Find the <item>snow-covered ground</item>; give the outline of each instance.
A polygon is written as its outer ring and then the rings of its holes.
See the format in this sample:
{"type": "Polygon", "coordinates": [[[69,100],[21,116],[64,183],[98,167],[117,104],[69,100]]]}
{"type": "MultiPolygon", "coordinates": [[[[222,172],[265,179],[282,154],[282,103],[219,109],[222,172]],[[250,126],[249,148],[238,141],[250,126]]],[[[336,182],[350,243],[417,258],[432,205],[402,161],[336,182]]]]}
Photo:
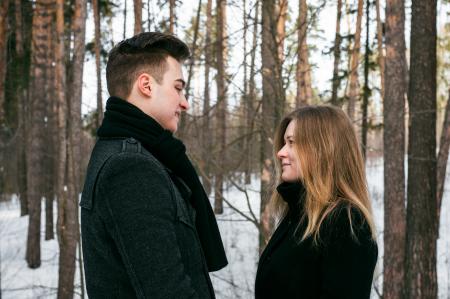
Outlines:
{"type": "MultiPolygon", "coordinates": [[[[34,270],[28,269],[25,260],[25,251],[28,217],[20,217],[20,206],[17,198],[13,197],[10,202],[0,202],[0,250],[2,298],[56,298],[58,270],[58,246],[56,240],[45,241],[43,232],[41,245],[42,263],[40,268],[34,270]]],[[[258,257],[258,235],[256,226],[244,218],[225,204],[223,215],[218,216],[219,225],[224,241],[229,261],[229,266],[211,275],[218,299],[253,298],[254,280],[256,272],[258,257]]],[[[439,299],[447,299],[450,295],[450,179],[446,179],[440,229],[440,238],[438,242],[438,265],[439,299]]],[[[367,170],[369,189],[372,199],[379,239],[379,259],[375,274],[374,283],[378,289],[382,289],[382,274],[383,236],[383,169],[382,160],[375,160],[368,163],[367,170]]],[[[249,207],[244,193],[230,186],[225,193],[225,198],[233,205],[250,217],[249,207]]],[[[255,178],[250,185],[246,186],[250,205],[255,215],[259,215],[259,181],[255,178]]],[[[79,298],[80,290],[79,274],[77,266],[76,279],[76,291],[79,298]]],[[[371,298],[379,298],[374,290],[371,298]]]]}

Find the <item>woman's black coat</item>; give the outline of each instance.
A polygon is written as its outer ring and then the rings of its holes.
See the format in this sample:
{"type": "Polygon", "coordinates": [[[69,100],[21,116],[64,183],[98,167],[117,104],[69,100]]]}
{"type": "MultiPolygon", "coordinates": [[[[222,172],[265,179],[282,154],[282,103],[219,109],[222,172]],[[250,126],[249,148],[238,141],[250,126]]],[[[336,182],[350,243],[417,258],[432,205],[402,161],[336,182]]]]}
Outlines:
{"type": "Polygon", "coordinates": [[[298,227],[303,211],[302,207],[305,191],[301,184],[282,183],[277,189],[289,206],[289,211],[278,227],[261,256],[257,272],[255,288],[255,295],[256,299],[271,298],[288,298],[317,299],[334,298],[359,299],[370,298],[371,285],[378,252],[376,243],[372,240],[369,227],[364,218],[356,208],[351,208],[352,226],[355,235],[352,236],[346,207],[342,205],[333,213],[327,217],[321,227],[319,244],[314,246],[311,237],[299,242],[306,227],[306,221],[302,221],[298,227]]]}

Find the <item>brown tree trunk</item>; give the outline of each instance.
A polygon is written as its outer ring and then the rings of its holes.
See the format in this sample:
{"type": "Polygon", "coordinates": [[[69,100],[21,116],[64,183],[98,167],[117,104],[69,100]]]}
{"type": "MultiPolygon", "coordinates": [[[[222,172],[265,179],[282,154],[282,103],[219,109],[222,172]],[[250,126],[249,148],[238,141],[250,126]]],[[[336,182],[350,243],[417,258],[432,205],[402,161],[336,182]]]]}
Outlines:
{"type": "Polygon", "coordinates": [[[216,160],[215,187],[214,186],[215,193],[214,212],[217,214],[223,214],[223,185],[225,170],[227,164],[226,159],[226,121],[227,99],[225,82],[226,84],[226,57],[227,53],[226,40],[226,0],[217,0],[216,5],[216,25],[217,39],[216,43],[217,67],[217,92],[218,96],[217,105],[217,140],[219,144],[219,148],[218,156],[216,160]]]}
{"type": "Polygon", "coordinates": [[[8,37],[8,16],[9,0],[3,0],[0,6],[0,125],[3,125],[5,114],[4,105],[5,107],[5,84],[7,64],[7,47],[6,45],[8,37]]]}
{"type": "Polygon", "coordinates": [[[134,14],[135,18],[134,29],[134,35],[141,33],[143,31],[142,24],[142,0],[134,0],[134,14]]]}
{"type": "Polygon", "coordinates": [[[411,55],[409,91],[408,95],[410,112],[408,171],[407,196],[408,194],[407,212],[406,261],[406,280],[405,284],[406,298],[437,298],[436,247],[437,240],[436,201],[436,180],[437,176],[436,159],[436,21],[437,0],[433,0],[412,2],[411,37],[411,55]]]}
{"type": "MultiPolygon", "coordinates": [[[[26,164],[26,152],[25,152],[27,141],[26,133],[28,132],[27,125],[26,92],[26,88],[23,89],[18,96],[18,137],[19,135],[18,144],[18,160],[18,186],[20,197],[20,204],[21,216],[28,215],[28,206],[26,186],[27,185],[26,178],[27,167],[26,164]]],[[[15,26],[16,51],[19,61],[21,61],[20,70],[24,73],[28,73],[25,67],[24,58],[24,53],[22,15],[22,7],[21,0],[14,0],[15,26]]]]}
{"type": "Polygon", "coordinates": [[[355,105],[359,98],[360,94],[360,89],[358,77],[358,71],[360,52],[360,42],[362,22],[363,8],[363,0],[358,0],[358,4],[356,26],[354,39],[354,43],[351,55],[351,61],[349,73],[350,74],[349,79],[348,102],[347,113],[350,119],[353,121],[355,120],[355,105]]]}
{"type": "Polygon", "coordinates": [[[261,172],[261,191],[260,214],[260,229],[259,248],[261,253],[267,243],[273,228],[273,221],[270,216],[267,204],[270,198],[271,188],[273,184],[273,169],[272,140],[274,133],[274,129],[278,124],[282,116],[284,110],[285,96],[282,77],[282,63],[280,59],[279,44],[282,40],[279,36],[277,28],[277,18],[275,0],[262,1],[262,47],[261,51],[262,59],[262,83],[263,83],[261,131],[261,146],[260,150],[261,172]]]}
{"type": "Polygon", "coordinates": [[[383,47],[383,32],[381,19],[380,12],[380,0],[376,0],[376,9],[377,31],[377,37],[378,59],[378,63],[380,68],[381,94],[382,99],[384,99],[385,91],[385,61],[383,47]]]}
{"type": "MultiPolygon", "coordinates": [[[[84,55],[85,23],[86,23],[86,2],[82,0],[76,0],[75,6],[74,16],[72,20],[72,28],[74,44],[72,59],[70,62],[71,67],[69,72],[68,99],[64,99],[64,85],[60,85],[58,89],[62,94],[59,98],[61,106],[65,108],[60,110],[60,116],[65,115],[68,120],[67,127],[61,122],[61,129],[68,135],[61,135],[61,144],[64,146],[60,148],[61,161],[60,162],[60,178],[68,188],[66,190],[60,189],[58,213],[58,226],[60,246],[59,269],[58,298],[73,298],[74,292],[74,283],[76,260],[76,250],[79,239],[78,206],[78,200],[81,183],[81,142],[80,138],[81,134],[81,103],[82,79],[84,55]]],[[[82,298],[84,296],[83,275],[83,270],[80,265],[81,285],[82,298]]],[[[59,83],[62,84],[65,80],[63,75],[61,74],[59,83]]],[[[61,58],[65,56],[62,48],[59,53],[61,58]]],[[[57,69],[62,73],[64,65],[57,69]]],[[[63,36],[62,26],[58,31],[63,36]]],[[[63,19],[61,14],[59,20],[63,19]]]]}
{"type": "Polygon", "coordinates": [[[126,32],[127,16],[127,0],[124,0],[124,8],[123,15],[124,19],[123,26],[123,39],[126,39],[126,32]]]}
{"type": "Polygon", "coordinates": [[[404,159],[405,155],[405,100],[407,86],[405,80],[406,67],[404,63],[405,49],[405,13],[404,0],[387,0],[386,5],[386,67],[385,71],[386,85],[383,114],[384,112],[384,250],[383,267],[384,271],[383,280],[383,299],[403,299],[405,267],[405,241],[406,224],[404,159]]]}
{"type": "Polygon", "coordinates": [[[311,78],[307,40],[308,18],[307,14],[308,10],[306,0],[300,0],[299,3],[298,34],[298,47],[297,56],[298,54],[297,65],[296,78],[297,83],[296,106],[299,107],[308,105],[312,100],[312,95],[311,78]]]}
{"type": "Polygon", "coordinates": [[[445,181],[448,158],[450,145],[450,88],[449,91],[449,98],[447,101],[444,119],[444,122],[441,134],[439,146],[439,151],[437,161],[437,210],[436,225],[439,233],[440,214],[445,181]]]}
{"type": "Polygon", "coordinates": [[[211,43],[212,27],[212,0],[207,0],[206,13],[205,51],[205,71],[204,92],[202,132],[203,166],[203,180],[202,180],[206,193],[209,195],[211,191],[211,181],[210,177],[211,167],[212,138],[210,123],[210,87],[209,89],[210,81],[210,66],[212,63],[211,43]]]}
{"type": "MultiPolygon", "coordinates": [[[[95,28],[95,55],[96,65],[97,87],[97,126],[98,128],[101,124],[103,117],[102,94],[101,70],[101,63],[100,52],[101,48],[100,25],[100,21],[99,4],[98,0],[92,0],[94,18],[95,28]]],[[[136,7],[135,10],[135,17],[137,17],[136,14],[136,7]]],[[[135,29],[136,31],[136,24],[135,29]]]]}
{"type": "Polygon", "coordinates": [[[54,4],[52,0],[38,0],[35,4],[33,14],[32,39],[31,84],[30,88],[32,96],[30,99],[30,132],[28,136],[27,167],[27,181],[28,201],[29,219],[26,258],[29,268],[37,268],[41,265],[40,248],[41,201],[43,194],[43,187],[45,183],[42,175],[44,172],[43,164],[44,152],[46,149],[44,131],[45,123],[46,97],[45,90],[47,69],[46,68],[47,57],[49,50],[47,41],[52,22],[52,12],[54,4]]]}
{"type": "Polygon", "coordinates": [[[176,4],[175,0],[169,0],[169,9],[170,13],[169,20],[169,33],[174,34],[175,21],[176,17],[175,12],[176,4]]]}
{"type": "Polygon", "coordinates": [[[340,59],[341,51],[341,41],[340,26],[342,14],[342,0],[338,0],[337,4],[337,8],[336,29],[334,47],[333,51],[334,61],[333,71],[332,84],[332,89],[331,104],[336,106],[340,106],[338,98],[338,91],[340,83],[339,72],[340,59]]]}
{"type": "Polygon", "coordinates": [[[362,143],[362,151],[364,158],[366,158],[367,152],[367,138],[369,122],[368,121],[368,105],[370,93],[369,80],[369,68],[370,48],[370,39],[369,41],[370,33],[370,1],[366,1],[366,39],[365,43],[364,66],[364,77],[363,96],[363,100],[361,105],[362,115],[361,139],[362,143]]]}

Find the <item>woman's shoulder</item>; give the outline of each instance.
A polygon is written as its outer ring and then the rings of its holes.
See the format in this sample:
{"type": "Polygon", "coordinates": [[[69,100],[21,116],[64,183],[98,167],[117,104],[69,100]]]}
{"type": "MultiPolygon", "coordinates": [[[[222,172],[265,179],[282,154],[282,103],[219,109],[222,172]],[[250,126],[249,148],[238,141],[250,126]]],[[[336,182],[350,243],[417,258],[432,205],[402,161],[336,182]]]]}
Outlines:
{"type": "Polygon", "coordinates": [[[325,218],[322,225],[321,234],[328,242],[338,239],[351,239],[357,243],[362,242],[373,241],[371,229],[369,224],[361,209],[350,203],[342,201],[337,204],[329,213],[325,218]]]}

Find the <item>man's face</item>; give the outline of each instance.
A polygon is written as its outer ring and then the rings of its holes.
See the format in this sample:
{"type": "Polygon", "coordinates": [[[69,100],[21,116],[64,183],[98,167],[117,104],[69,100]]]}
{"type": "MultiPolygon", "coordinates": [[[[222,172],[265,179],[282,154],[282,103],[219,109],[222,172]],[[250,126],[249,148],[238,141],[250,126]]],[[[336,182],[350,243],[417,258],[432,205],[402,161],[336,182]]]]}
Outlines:
{"type": "Polygon", "coordinates": [[[177,130],[182,110],[185,111],[190,107],[185,97],[184,92],[185,83],[182,72],[181,64],[175,59],[169,56],[167,59],[167,70],[164,75],[161,84],[155,81],[152,82],[152,87],[151,98],[149,102],[148,112],[162,127],[172,132],[177,130]]]}

